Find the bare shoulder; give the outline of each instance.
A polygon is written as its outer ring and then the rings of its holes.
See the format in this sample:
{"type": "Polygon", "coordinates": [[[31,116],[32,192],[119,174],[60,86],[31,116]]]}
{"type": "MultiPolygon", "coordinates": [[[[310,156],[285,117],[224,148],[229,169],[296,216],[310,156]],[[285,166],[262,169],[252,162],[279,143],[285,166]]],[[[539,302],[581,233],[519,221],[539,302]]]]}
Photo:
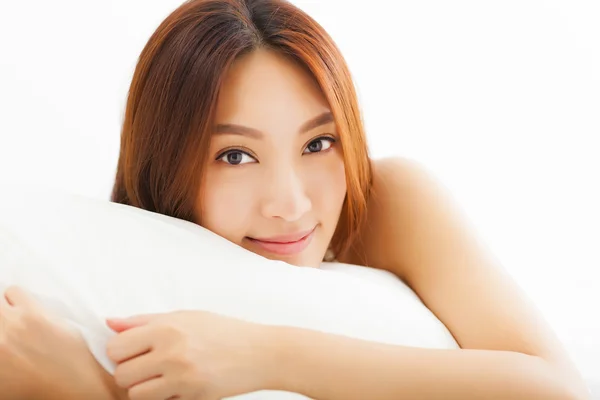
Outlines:
{"type": "Polygon", "coordinates": [[[451,197],[449,193],[444,187],[425,166],[413,159],[395,157],[372,160],[373,184],[368,206],[366,219],[350,250],[344,257],[345,262],[389,270],[404,279],[413,265],[398,258],[401,253],[406,255],[414,246],[413,234],[417,224],[425,222],[417,219],[417,213],[431,210],[431,204],[423,203],[435,201],[448,211],[451,197]],[[394,254],[391,258],[392,249],[394,254]]]}
{"type": "Polygon", "coordinates": [[[521,353],[538,356],[558,364],[573,372],[572,364],[557,338],[531,302],[477,235],[460,206],[442,182],[424,166],[412,160],[394,158],[373,162],[373,188],[368,210],[367,221],[348,255],[347,262],[388,270],[396,274],[410,286],[426,305],[448,328],[462,348],[516,351],[521,353]]]}

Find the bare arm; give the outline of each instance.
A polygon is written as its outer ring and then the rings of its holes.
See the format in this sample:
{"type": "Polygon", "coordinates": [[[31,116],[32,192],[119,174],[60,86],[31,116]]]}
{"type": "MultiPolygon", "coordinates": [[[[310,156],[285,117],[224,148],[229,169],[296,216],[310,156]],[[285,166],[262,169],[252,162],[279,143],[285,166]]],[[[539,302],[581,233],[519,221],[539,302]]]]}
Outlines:
{"type": "Polygon", "coordinates": [[[430,400],[465,399],[519,399],[528,400],[535,399],[558,400],[586,399],[586,394],[576,385],[571,383],[557,366],[539,357],[508,351],[421,349],[369,342],[346,337],[288,327],[279,327],[272,342],[276,344],[275,361],[277,378],[273,386],[277,389],[297,392],[314,399],[343,400],[362,400],[366,398],[379,400],[416,399],[430,400]]]}
{"type": "MultiPolygon", "coordinates": [[[[523,382],[538,382],[549,379],[563,386],[569,392],[587,393],[582,379],[556,336],[524,293],[478,240],[468,222],[443,186],[421,166],[409,160],[389,159],[375,162],[373,189],[368,211],[368,221],[351,251],[341,257],[340,261],[366,265],[391,271],[405,281],[419,296],[424,303],[448,328],[462,349],[447,353],[418,351],[423,357],[440,362],[439,369],[423,370],[422,382],[452,390],[459,381],[464,390],[475,388],[485,391],[503,383],[508,388],[521,387],[526,391],[535,389],[521,386],[523,382]],[[480,379],[478,371],[495,371],[503,378],[498,381],[480,379]],[[442,378],[448,374],[458,379],[452,382],[442,378]],[[520,374],[510,373],[506,367],[518,369],[520,374]],[[453,365],[459,365],[457,369],[448,369],[453,365]],[[527,364],[530,368],[520,369],[527,364]]],[[[432,388],[422,387],[426,394],[432,388]]]]}
{"type": "MultiPolygon", "coordinates": [[[[94,363],[96,361],[88,360],[86,356],[87,365],[85,374],[89,377],[85,380],[81,380],[81,375],[73,376],[73,380],[66,380],[49,382],[45,383],[46,389],[41,396],[34,398],[41,400],[77,400],[86,399],[109,400],[128,400],[127,391],[117,386],[113,376],[106,372],[100,364],[94,363]]],[[[78,363],[81,361],[73,361],[78,363]]]]}
{"type": "Polygon", "coordinates": [[[94,358],[82,337],[76,332],[59,323],[51,316],[23,290],[12,287],[0,296],[0,399],[39,399],[49,400],[79,399],[102,400],[127,399],[116,387],[114,380],[94,358]]]}

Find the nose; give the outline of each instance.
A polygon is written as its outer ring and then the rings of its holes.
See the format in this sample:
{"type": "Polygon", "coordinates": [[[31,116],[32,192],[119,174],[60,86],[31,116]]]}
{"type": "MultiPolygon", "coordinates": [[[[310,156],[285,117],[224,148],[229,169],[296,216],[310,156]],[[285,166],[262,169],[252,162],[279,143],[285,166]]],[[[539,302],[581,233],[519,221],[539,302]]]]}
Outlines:
{"type": "Polygon", "coordinates": [[[265,180],[265,184],[264,195],[262,205],[262,213],[265,218],[278,218],[290,222],[299,220],[311,209],[312,205],[311,201],[306,192],[306,186],[300,173],[292,168],[275,168],[269,178],[265,180]]]}

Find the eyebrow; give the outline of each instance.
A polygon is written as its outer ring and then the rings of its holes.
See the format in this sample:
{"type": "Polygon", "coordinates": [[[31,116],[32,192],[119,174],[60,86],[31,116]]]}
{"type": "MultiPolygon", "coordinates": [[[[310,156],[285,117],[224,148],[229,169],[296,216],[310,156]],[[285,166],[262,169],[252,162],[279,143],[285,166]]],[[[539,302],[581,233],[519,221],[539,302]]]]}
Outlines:
{"type": "MultiPolygon", "coordinates": [[[[253,128],[235,124],[218,124],[215,129],[215,134],[230,134],[248,136],[259,139],[263,137],[263,132],[253,128]]],[[[298,132],[300,134],[304,133],[326,124],[334,121],[333,114],[329,111],[327,111],[305,122],[300,128],[298,132]]]]}

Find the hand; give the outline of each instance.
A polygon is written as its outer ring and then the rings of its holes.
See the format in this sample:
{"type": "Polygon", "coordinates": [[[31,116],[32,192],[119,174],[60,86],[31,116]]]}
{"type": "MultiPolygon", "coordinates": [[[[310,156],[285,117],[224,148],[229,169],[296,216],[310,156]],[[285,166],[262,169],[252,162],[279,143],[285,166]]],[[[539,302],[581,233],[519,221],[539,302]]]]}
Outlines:
{"type": "Polygon", "coordinates": [[[271,327],[243,321],[204,311],[179,311],[171,313],[135,316],[124,320],[108,319],[108,326],[118,333],[108,342],[107,355],[118,365],[114,374],[117,385],[127,389],[130,400],[154,399],[162,400],[171,398],[213,400],[270,388],[273,365],[269,358],[270,342],[268,335],[271,327]]]}
{"type": "Polygon", "coordinates": [[[28,293],[18,287],[10,287],[0,298],[0,390],[3,399],[67,399],[71,398],[102,399],[111,399],[117,396],[108,389],[112,378],[95,360],[82,337],[74,331],[58,323],[58,318],[53,319],[28,293]]]}

